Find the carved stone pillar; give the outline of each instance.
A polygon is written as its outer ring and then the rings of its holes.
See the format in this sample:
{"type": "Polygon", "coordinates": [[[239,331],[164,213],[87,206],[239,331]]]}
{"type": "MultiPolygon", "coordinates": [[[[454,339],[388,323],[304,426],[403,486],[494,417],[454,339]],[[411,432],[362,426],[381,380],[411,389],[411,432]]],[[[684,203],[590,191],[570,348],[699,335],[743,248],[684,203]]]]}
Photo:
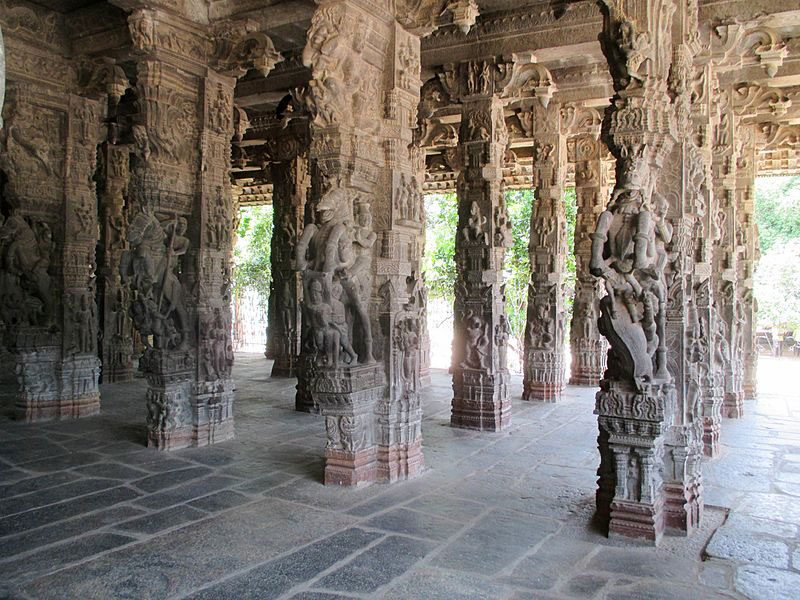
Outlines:
{"type": "Polygon", "coordinates": [[[119,271],[119,265],[123,253],[128,247],[127,236],[128,217],[125,204],[129,175],[129,158],[130,150],[129,146],[105,143],[100,150],[100,190],[99,199],[100,213],[103,217],[100,227],[100,241],[98,257],[98,292],[100,323],[102,327],[101,349],[102,365],[102,379],[104,383],[130,381],[134,377],[133,358],[133,324],[129,313],[130,301],[130,287],[122,283],[119,271]]]}
{"type": "Polygon", "coordinates": [[[459,144],[463,165],[458,184],[458,207],[459,219],[455,250],[455,260],[458,272],[455,289],[454,336],[452,363],[453,391],[451,426],[492,431],[500,431],[509,426],[511,402],[508,393],[508,371],[506,361],[509,326],[506,315],[502,276],[504,250],[512,242],[503,194],[502,168],[507,139],[502,102],[494,95],[493,65],[485,63],[466,63],[459,65],[458,81],[462,86],[462,114],[459,144]]]}
{"type": "Polygon", "coordinates": [[[563,199],[567,160],[566,137],[561,131],[560,106],[550,103],[547,108],[535,104],[532,115],[533,153],[533,180],[535,192],[531,216],[531,236],[529,247],[531,277],[529,287],[523,366],[524,376],[523,399],[550,402],[558,401],[565,387],[565,343],[566,319],[564,307],[563,279],[567,248],[567,228],[563,199]]]}
{"type": "Polygon", "coordinates": [[[353,485],[411,477],[422,469],[419,386],[420,295],[418,239],[422,229],[422,199],[413,152],[409,151],[419,95],[419,39],[396,23],[393,14],[383,13],[374,4],[355,0],[330,0],[321,2],[313,17],[302,61],[313,73],[303,103],[310,111],[312,127],[309,157],[312,174],[310,206],[314,211],[295,248],[295,268],[301,272],[303,286],[302,317],[303,341],[298,370],[298,402],[312,401],[324,415],[327,435],[325,484],[353,485]]]}
{"type": "MultiPolygon", "coordinates": [[[[733,112],[728,90],[722,93],[728,98],[728,106],[723,110],[715,133],[712,160],[712,171],[716,212],[716,227],[719,231],[719,239],[714,248],[714,262],[713,277],[715,297],[715,321],[714,338],[715,358],[722,371],[724,397],[721,412],[724,417],[739,417],[742,400],[741,382],[734,352],[736,333],[735,322],[738,257],[736,246],[737,205],[736,198],[736,169],[737,163],[736,140],[739,136],[738,121],[733,112]]],[[[710,423],[707,438],[718,437],[719,428],[710,423]]]]}
{"type": "MultiPolygon", "coordinates": [[[[104,114],[104,103],[69,93],[70,67],[59,57],[52,58],[65,75],[48,82],[49,89],[22,81],[29,77],[26,44],[39,48],[36,38],[24,41],[7,37],[5,42],[14,44],[18,52],[9,61],[9,92],[4,109],[5,126],[3,130],[0,165],[7,178],[2,198],[7,216],[0,227],[0,297],[0,319],[5,327],[4,344],[13,354],[18,385],[15,403],[16,418],[31,420],[80,417],[97,413],[100,407],[98,383],[100,362],[97,353],[97,313],[94,288],[95,252],[98,237],[96,192],[92,179],[96,166],[96,146],[100,139],[100,127],[104,114]]],[[[44,51],[52,50],[50,39],[44,43],[44,51]]]]}
{"type": "Polygon", "coordinates": [[[230,299],[231,261],[234,220],[229,174],[233,125],[233,77],[256,67],[267,73],[277,59],[270,41],[262,34],[238,34],[238,29],[213,38],[207,28],[176,15],[149,9],[137,9],[127,18],[137,63],[137,112],[132,129],[133,153],[129,191],[134,211],[130,216],[127,237],[131,249],[122,257],[121,272],[124,282],[129,282],[133,293],[132,318],[146,346],[140,363],[147,379],[148,445],[163,449],[215,443],[233,437],[233,397],[230,299]]]}
{"type": "Polygon", "coordinates": [[[597,328],[598,301],[605,292],[602,286],[589,272],[589,263],[591,256],[591,234],[599,216],[606,204],[609,195],[608,166],[601,158],[607,149],[591,135],[581,135],[575,141],[575,184],[577,200],[577,211],[574,240],[576,264],[576,280],[572,319],[570,331],[571,365],[570,385],[597,387],[605,369],[608,344],[597,328]]]}
{"type": "MultiPolygon", "coordinates": [[[[302,282],[299,273],[292,268],[294,249],[303,226],[306,198],[310,182],[307,159],[302,153],[286,159],[270,163],[270,172],[273,185],[273,231],[271,246],[272,285],[268,332],[268,356],[274,360],[271,377],[295,377],[301,342],[301,324],[300,301],[302,297],[302,282]]],[[[304,138],[289,148],[305,151],[307,143],[304,138]]],[[[298,410],[305,410],[298,405],[298,410]]]]}
{"type": "MultiPolygon", "coordinates": [[[[757,166],[755,152],[755,133],[752,126],[739,127],[741,141],[737,154],[736,189],[737,216],[736,223],[736,248],[739,255],[737,285],[737,310],[735,316],[737,331],[734,349],[737,364],[741,370],[742,390],[742,399],[754,399],[756,394],[758,353],[755,342],[756,326],[756,308],[753,293],[755,267],[759,256],[758,229],[754,219],[755,205],[755,191],[754,186],[757,166]]],[[[739,412],[738,417],[743,415],[743,406],[741,402],[733,412],[739,412]]]]}
{"type": "Polygon", "coordinates": [[[674,379],[668,368],[668,360],[680,360],[680,353],[668,355],[666,338],[668,249],[673,231],[667,212],[676,210],[656,190],[662,189],[652,181],[663,167],[675,141],[675,117],[666,88],[672,54],[671,39],[674,4],[671,0],[610,0],[603,5],[604,28],[599,40],[612,72],[615,94],[605,122],[604,139],[617,160],[616,183],[608,208],[600,215],[592,240],[591,273],[603,279],[608,293],[600,302],[599,329],[611,343],[607,369],[596,397],[601,463],[598,472],[597,511],[600,518],[608,521],[609,533],[658,541],[665,526],[663,481],[665,432],[674,421],[676,398],[674,379]],[[641,46],[642,32],[647,31],[648,43],[641,46]]]}

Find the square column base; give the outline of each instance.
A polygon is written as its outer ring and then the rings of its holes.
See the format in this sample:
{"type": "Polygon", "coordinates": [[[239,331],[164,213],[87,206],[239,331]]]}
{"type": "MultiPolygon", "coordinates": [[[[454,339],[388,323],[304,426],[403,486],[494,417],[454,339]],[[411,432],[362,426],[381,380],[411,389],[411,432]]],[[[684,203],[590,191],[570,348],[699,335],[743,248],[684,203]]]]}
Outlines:
{"type": "Polygon", "coordinates": [[[661,539],[665,526],[663,508],[663,503],[651,504],[639,502],[633,503],[615,499],[611,504],[611,510],[609,526],[609,537],[617,536],[652,541],[657,545],[661,539]]]}
{"type": "Polygon", "coordinates": [[[549,403],[554,403],[560,401],[562,395],[565,388],[563,381],[561,382],[527,382],[524,389],[522,399],[526,401],[535,401],[549,403]]]}
{"type": "Polygon", "coordinates": [[[331,449],[325,451],[325,464],[324,481],[325,485],[336,485],[352,487],[359,487],[374,483],[377,478],[377,471],[376,452],[373,447],[355,452],[331,449]]]}
{"type": "Polygon", "coordinates": [[[395,481],[412,478],[424,472],[424,457],[420,440],[410,444],[397,444],[390,446],[378,445],[377,456],[377,481],[390,483],[395,481]]]}
{"type": "Polygon", "coordinates": [[[507,429],[511,423],[510,411],[511,407],[511,402],[508,396],[508,371],[503,371],[496,374],[488,374],[481,371],[458,369],[453,369],[453,386],[454,396],[452,401],[451,426],[458,428],[497,432],[507,429]]]}
{"type": "Polygon", "coordinates": [[[725,393],[722,408],[722,416],[725,418],[741,418],[744,416],[743,395],[741,392],[733,393],[725,393]]]}

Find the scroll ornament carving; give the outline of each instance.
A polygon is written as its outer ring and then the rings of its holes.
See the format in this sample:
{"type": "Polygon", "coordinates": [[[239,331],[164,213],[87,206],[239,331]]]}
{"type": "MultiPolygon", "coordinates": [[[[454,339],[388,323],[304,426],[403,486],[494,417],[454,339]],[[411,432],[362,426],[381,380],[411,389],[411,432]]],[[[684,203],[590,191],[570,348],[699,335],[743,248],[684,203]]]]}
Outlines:
{"type": "Polygon", "coordinates": [[[86,60],[79,67],[79,85],[84,94],[93,95],[107,94],[115,106],[131,85],[123,69],[111,60],[107,59],[97,59],[92,61],[86,60]]]}
{"type": "Polygon", "coordinates": [[[465,36],[474,25],[479,15],[479,9],[475,0],[398,0],[396,4],[396,17],[399,23],[412,32],[421,36],[426,36],[442,25],[448,24],[448,13],[450,18],[449,22],[456,26],[465,36]]]}
{"type": "Polygon", "coordinates": [[[718,26],[715,31],[717,36],[712,47],[712,52],[720,63],[726,63],[734,65],[741,64],[747,59],[751,59],[762,65],[765,71],[769,77],[774,77],[789,54],[789,50],[781,38],[780,33],[773,28],[755,23],[747,24],[731,23],[718,26]]]}
{"type": "Polygon", "coordinates": [[[243,76],[250,70],[256,70],[266,77],[276,65],[284,60],[282,55],[277,52],[271,39],[265,33],[255,31],[236,36],[221,36],[216,38],[213,64],[216,70],[225,75],[238,78],[243,76]]]}
{"type": "Polygon", "coordinates": [[[502,96],[507,98],[527,96],[532,95],[539,100],[543,108],[547,108],[552,97],[558,89],[549,70],[544,66],[536,62],[531,54],[513,54],[513,64],[509,81],[503,90],[502,96]]]}
{"type": "Polygon", "coordinates": [[[148,350],[183,350],[189,342],[190,326],[184,302],[184,289],[178,275],[179,260],[189,249],[189,241],[185,236],[187,225],[186,219],[177,215],[162,224],[153,212],[145,208],[131,219],[127,235],[130,249],[122,253],[120,272],[123,283],[129,283],[135,295],[131,309],[132,318],[148,350]],[[148,336],[153,336],[152,346],[148,336]]]}
{"type": "Polygon", "coordinates": [[[304,295],[302,305],[307,327],[303,342],[305,349],[311,354],[316,365],[335,369],[343,365],[373,364],[371,324],[365,307],[369,297],[372,250],[376,237],[372,229],[371,211],[368,202],[358,202],[354,213],[351,200],[346,189],[334,186],[321,199],[317,206],[318,221],[305,227],[295,248],[294,268],[302,272],[304,295]],[[358,351],[353,345],[357,339],[358,351]]]}

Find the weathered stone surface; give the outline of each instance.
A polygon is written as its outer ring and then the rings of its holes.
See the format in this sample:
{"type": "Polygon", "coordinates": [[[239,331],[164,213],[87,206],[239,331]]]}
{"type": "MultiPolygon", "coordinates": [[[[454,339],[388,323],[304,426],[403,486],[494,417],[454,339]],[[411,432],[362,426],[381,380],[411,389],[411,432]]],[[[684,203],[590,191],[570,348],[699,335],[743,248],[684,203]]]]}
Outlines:
{"type": "Polygon", "coordinates": [[[495,510],[482,517],[479,522],[467,529],[453,541],[431,561],[434,566],[491,575],[496,574],[527,552],[548,535],[554,532],[559,526],[556,522],[539,518],[524,517],[508,511],[495,510]]]}
{"type": "Polygon", "coordinates": [[[736,590],[753,600],[788,600],[796,598],[798,586],[800,586],[800,574],[794,572],[761,566],[747,565],[736,568],[735,585],[736,590]]]}
{"type": "Polygon", "coordinates": [[[379,543],[360,554],[347,564],[319,580],[319,585],[324,588],[346,592],[367,593],[373,592],[380,587],[389,583],[395,578],[401,575],[434,548],[430,543],[397,536],[389,536],[379,543]]]}
{"type": "Polygon", "coordinates": [[[238,598],[278,598],[293,587],[312,578],[378,539],[380,535],[354,528],[321,540],[283,558],[272,561],[190,596],[197,599],[238,598]]]}
{"type": "Polygon", "coordinates": [[[779,568],[789,568],[789,553],[787,545],[780,541],[754,537],[752,533],[735,531],[726,525],[718,530],[713,536],[705,551],[707,555],[713,558],[718,558],[779,568]]]}

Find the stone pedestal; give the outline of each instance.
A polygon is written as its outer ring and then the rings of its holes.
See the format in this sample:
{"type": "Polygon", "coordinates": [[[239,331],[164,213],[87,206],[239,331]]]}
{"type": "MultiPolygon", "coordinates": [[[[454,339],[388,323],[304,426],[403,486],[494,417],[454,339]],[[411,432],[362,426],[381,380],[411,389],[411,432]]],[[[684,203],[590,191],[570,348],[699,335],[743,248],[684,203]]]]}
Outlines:
{"type": "Polygon", "coordinates": [[[453,372],[453,382],[454,396],[451,417],[451,426],[484,431],[500,431],[505,429],[511,424],[511,402],[508,396],[508,381],[509,377],[507,371],[493,374],[487,374],[481,370],[467,369],[459,369],[453,372]]]}
{"type": "Polygon", "coordinates": [[[638,390],[628,385],[604,380],[596,397],[595,413],[598,417],[600,432],[598,439],[601,462],[598,472],[597,515],[604,522],[608,522],[608,534],[645,539],[658,543],[666,524],[665,505],[666,497],[659,465],[663,464],[665,429],[671,417],[666,411],[674,400],[674,387],[664,383],[646,385],[638,390]]]}
{"type": "Polygon", "coordinates": [[[325,484],[354,486],[372,483],[378,479],[378,450],[375,437],[375,408],[385,384],[382,366],[377,364],[334,368],[317,367],[314,372],[303,374],[308,389],[325,420],[327,440],[325,454],[325,484]]]}

